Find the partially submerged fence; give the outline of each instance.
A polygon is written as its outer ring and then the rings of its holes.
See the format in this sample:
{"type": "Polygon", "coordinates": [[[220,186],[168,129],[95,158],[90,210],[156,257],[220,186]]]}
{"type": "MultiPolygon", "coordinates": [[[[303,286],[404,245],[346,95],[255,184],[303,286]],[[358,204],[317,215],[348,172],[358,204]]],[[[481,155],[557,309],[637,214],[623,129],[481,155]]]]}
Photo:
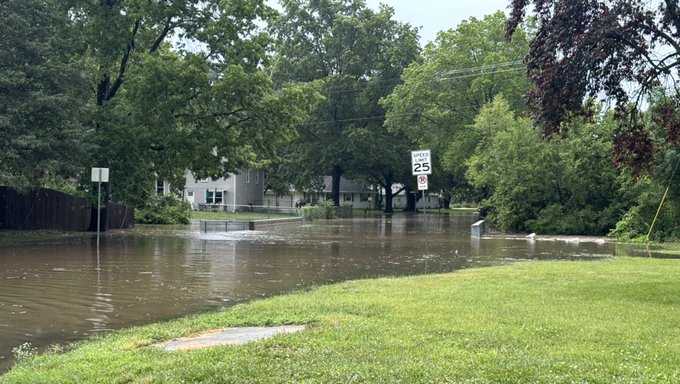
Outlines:
{"type": "MultiPolygon", "coordinates": [[[[93,207],[87,199],[72,196],[62,192],[48,189],[33,189],[25,192],[21,192],[9,187],[0,187],[0,229],[25,230],[35,230],[39,229],[50,230],[83,231],[96,230],[96,207],[93,207]]],[[[102,229],[109,229],[128,228],[134,226],[134,212],[131,208],[118,204],[110,203],[102,209],[102,229]]]]}

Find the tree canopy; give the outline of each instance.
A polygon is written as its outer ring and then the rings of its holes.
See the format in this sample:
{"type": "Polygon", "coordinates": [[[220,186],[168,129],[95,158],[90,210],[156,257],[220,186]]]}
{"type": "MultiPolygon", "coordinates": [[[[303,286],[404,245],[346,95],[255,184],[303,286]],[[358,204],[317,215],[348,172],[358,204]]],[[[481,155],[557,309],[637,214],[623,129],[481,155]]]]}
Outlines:
{"type": "Polygon", "coordinates": [[[285,84],[275,87],[267,69],[271,39],[262,24],[270,21],[276,13],[262,1],[249,0],[221,1],[100,1],[69,0],[61,2],[31,2],[11,1],[2,3],[3,20],[9,20],[9,28],[4,30],[3,68],[0,74],[9,92],[3,92],[2,123],[9,127],[3,144],[12,148],[3,164],[3,174],[30,175],[30,165],[41,159],[52,164],[68,164],[72,167],[62,177],[80,181],[84,190],[88,189],[87,169],[91,166],[111,167],[111,197],[140,206],[152,190],[153,181],[161,177],[181,189],[185,170],[189,169],[201,177],[219,177],[247,166],[261,166],[271,158],[278,146],[294,137],[296,126],[303,122],[320,97],[313,89],[303,85],[285,84]],[[9,155],[14,159],[11,169],[9,155]]]}
{"type": "MultiPolygon", "coordinates": [[[[528,75],[533,84],[530,97],[535,116],[548,135],[561,131],[560,125],[570,113],[584,111],[585,98],[604,96],[615,101],[620,115],[621,128],[617,136],[617,162],[631,166],[637,170],[651,161],[653,146],[648,133],[637,119],[642,100],[658,87],[674,87],[680,64],[680,10],[676,0],[666,0],[654,3],[642,0],[583,1],[567,0],[513,0],[512,15],[507,25],[508,37],[517,29],[529,9],[536,17],[538,29],[527,59],[528,75]]],[[[678,124],[667,124],[668,137],[678,137],[678,124]]],[[[677,110],[677,97],[671,105],[677,110]]]]}
{"type": "Polygon", "coordinates": [[[71,43],[71,37],[75,32],[65,18],[56,1],[18,0],[0,2],[0,19],[3,23],[0,33],[0,165],[0,183],[18,186],[48,186],[59,178],[72,176],[81,163],[80,159],[87,149],[86,144],[89,131],[78,117],[88,112],[87,105],[82,102],[87,92],[87,75],[84,71],[84,62],[77,49],[71,43]]]}
{"type": "Polygon", "coordinates": [[[506,18],[501,11],[480,19],[472,18],[464,21],[455,29],[439,33],[437,39],[426,47],[420,60],[408,67],[403,74],[403,84],[397,86],[392,94],[383,100],[387,113],[386,123],[389,130],[407,136],[418,147],[432,149],[435,163],[435,171],[432,184],[448,195],[456,189],[467,189],[465,176],[466,160],[471,154],[481,137],[474,136],[468,127],[482,106],[492,101],[497,94],[504,94],[514,110],[521,111],[525,109],[524,96],[528,86],[522,61],[528,50],[529,43],[527,33],[523,30],[518,30],[510,42],[505,39],[505,29],[506,18]]]}
{"type": "Polygon", "coordinates": [[[377,12],[368,7],[363,0],[335,0],[322,2],[306,0],[285,0],[281,2],[283,13],[275,22],[273,30],[276,35],[276,49],[274,79],[280,82],[293,81],[322,81],[323,87],[322,92],[326,99],[315,111],[307,124],[303,124],[299,130],[302,140],[296,143],[298,153],[304,154],[301,158],[301,168],[312,169],[314,174],[331,174],[333,178],[333,199],[338,206],[340,177],[346,173],[356,177],[370,177],[374,168],[386,165],[377,163],[367,164],[372,159],[360,156],[366,154],[355,145],[358,137],[371,137],[372,150],[383,153],[391,148],[379,144],[384,117],[384,112],[378,102],[383,97],[389,94],[396,84],[403,69],[416,58],[419,51],[416,30],[409,25],[394,20],[394,10],[383,5],[377,12]],[[365,171],[371,167],[371,174],[365,171]]]}

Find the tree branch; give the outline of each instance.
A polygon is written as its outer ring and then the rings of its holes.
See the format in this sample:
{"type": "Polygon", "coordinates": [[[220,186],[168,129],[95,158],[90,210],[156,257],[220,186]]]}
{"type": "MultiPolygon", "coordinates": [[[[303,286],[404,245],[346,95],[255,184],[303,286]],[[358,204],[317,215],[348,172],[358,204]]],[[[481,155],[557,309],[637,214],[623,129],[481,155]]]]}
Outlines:
{"type": "Polygon", "coordinates": [[[124,54],[121,61],[117,77],[116,79],[106,93],[104,100],[104,102],[108,101],[114,97],[124,81],[124,76],[127,69],[130,56],[135,47],[135,38],[141,24],[141,19],[138,19],[135,23],[129,40],[124,54]]]}
{"type": "Polygon", "coordinates": [[[150,47],[148,53],[152,54],[157,51],[169,32],[177,25],[172,22],[172,16],[168,16],[163,29],[159,35],[154,41],[150,47]]]}
{"type": "Polygon", "coordinates": [[[655,37],[660,37],[662,38],[676,50],[676,52],[680,52],[680,43],[678,42],[671,36],[655,27],[647,25],[643,23],[639,25],[643,28],[647,30],[652,33],[658,35],[655,37]]]}

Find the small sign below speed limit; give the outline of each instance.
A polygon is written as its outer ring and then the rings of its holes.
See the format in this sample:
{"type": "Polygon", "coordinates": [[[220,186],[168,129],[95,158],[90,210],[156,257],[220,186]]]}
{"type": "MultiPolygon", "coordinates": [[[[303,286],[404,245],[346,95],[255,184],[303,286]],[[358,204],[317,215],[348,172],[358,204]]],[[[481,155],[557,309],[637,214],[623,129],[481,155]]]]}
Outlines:
{"type": "Polygon", "coordinates": [[[421,175],[417,176],[417,182],[418,190],[421,191],[428,190],[428,176],[426,175],[421,175]]]}
{"type": "Polygon", "coordinates": [[[411,152],[412,158],[412,174],[417,176],[418,175],[432,175],[431,154],[429,149],[427,150],[420,150],[411,152]]]}

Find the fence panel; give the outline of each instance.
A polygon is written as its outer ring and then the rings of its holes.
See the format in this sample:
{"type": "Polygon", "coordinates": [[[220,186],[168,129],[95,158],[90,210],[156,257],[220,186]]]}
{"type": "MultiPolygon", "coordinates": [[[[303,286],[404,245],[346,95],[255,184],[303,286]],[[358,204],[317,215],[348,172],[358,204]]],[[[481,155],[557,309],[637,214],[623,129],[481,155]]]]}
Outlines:
{"type": "MultiPolygon", "coordinates": [[[[24,192],[20,192],[12,188],[0,186],[0,229],[27,230],[35,230],[39,229],[50,230],[83,231],[92,230],[93,225],[96,230],[96,208],[93,208],[88,200],[61,192],[48,189],[35,189],[24,192]]],[[[128,228],[134,226],[134,217],[133,210],[123,205],[112,203],[104,209],[102,217],[103,229],[128,228]]]]}

